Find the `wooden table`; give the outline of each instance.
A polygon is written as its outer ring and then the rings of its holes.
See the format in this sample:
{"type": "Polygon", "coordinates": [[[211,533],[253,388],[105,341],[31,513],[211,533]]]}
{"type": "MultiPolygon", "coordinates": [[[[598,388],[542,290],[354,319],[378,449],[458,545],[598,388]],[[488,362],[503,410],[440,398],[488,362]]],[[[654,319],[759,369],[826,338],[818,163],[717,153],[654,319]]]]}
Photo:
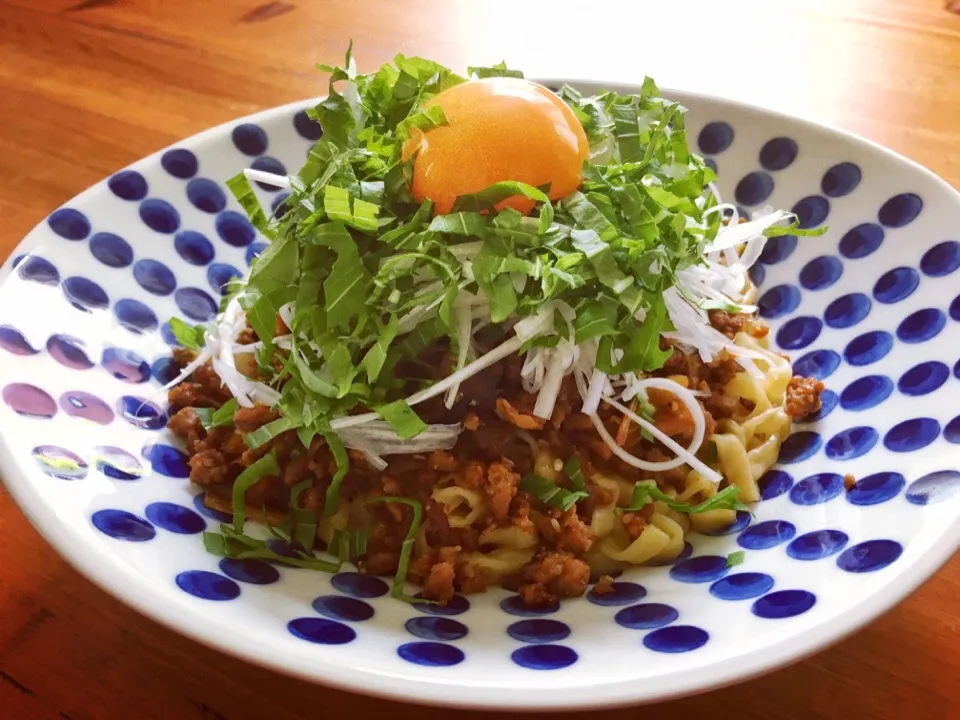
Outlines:
{"type": "MultiPolygon", "coordinates": [[[[662,0],[636,3],[407,0],[216,0],[0,0],[0,259],[53,208],[120,167],[181,138],[237,116],[323,91],[322,79],[312,72],[313,62],[338,62],[351,36],[361,70],[371,70],[397,52],[425,55],[459,68],[506,59],[529,74],[632,80],[651,73],[663,86],[705,91],[776,108],[863,134],[926,165],[957,187],[960,174],[960,2],[939,0],[662,0]]],[[[445,718],[447,711],[369,699],[306,684],[254,667],[191,642],[142,617],[85,580],[52,552],[0,488],[0,716],[14,720],[221,720],[361,717],[364,712],[397,720],[445,718]]],[[[909,713],[928,720],[960,716],[960,558],[956,558],[911,598],[857,635],[802,663],[739,686],[650,708],[612,712],[609,717],[704,718],[903,718],[909,713]]],[[[464,712],[457,717],[480,718],[483,713],[464,712]]]]}

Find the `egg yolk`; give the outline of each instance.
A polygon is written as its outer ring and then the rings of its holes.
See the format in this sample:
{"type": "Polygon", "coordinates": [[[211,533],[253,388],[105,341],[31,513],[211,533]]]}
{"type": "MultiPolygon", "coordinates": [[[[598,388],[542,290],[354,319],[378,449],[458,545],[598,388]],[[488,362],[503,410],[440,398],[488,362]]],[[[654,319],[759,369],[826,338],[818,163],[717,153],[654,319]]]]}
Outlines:
{"type": "MultiPolygon", "coordinates": [[[[414,161],[412,192],[418,203],[428,198],[435,202],[437,214],[449,213],[457,196],[476,193],[500,181],[521,181],[537,188],[549,184],[549,197],[554,200],[564,197],[578,188],[582,181],[582,166],[590,150],[583,128],[570,108],[550,90],[526,80],[514,78],[490,78],[466,82],[443,91],[425,103],[425,107],[440,106],[443,110],[448,123],[425,132],[415,131],[404,148],[404,159],[418,151],[414,161]]],[[[514,196],[498,204],[498,210],[508,206],[526,214],[535,203],[522,196],[514,196]]]]}

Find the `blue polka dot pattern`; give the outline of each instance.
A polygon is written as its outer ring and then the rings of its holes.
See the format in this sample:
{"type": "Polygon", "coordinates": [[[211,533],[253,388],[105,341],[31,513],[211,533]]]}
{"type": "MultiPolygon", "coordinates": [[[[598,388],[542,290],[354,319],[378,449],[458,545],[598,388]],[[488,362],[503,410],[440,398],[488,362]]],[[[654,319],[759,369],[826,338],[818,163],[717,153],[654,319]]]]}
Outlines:
{"type": "Polygon", "coordinates": [[[255,230],[246,217],[236,212],[228,210],[218,214],[215,224],[218,235],[227,243],[236,247],[244,247],[250,244],[255,239],[255,230]]]}
{"type": "Polygon", "coordinates": [[[193,231],[182,231],[175,236],[175,248],[179,256],[190,264],[200,266],[208,264],[214,258],[215,252],[212,244],[203,234],[193,231]]]}
{"type": "Polygon", "coordinates": [[[715,174],[718,170],[718,166],[716,162],[713,158],[704,158],[704,165],[714,171],[715,174]]]}
{"type": "Polygon", "coordinates": [[[831,350],[818,350],[806,354],[793,362],[793,373],[797,375],[824,380],[834,373],[840,364],[841,358],[837,353],[831,350]]]}
{"type": "Polygon", "coordinates": [[[819,226],[825,222],[830,210],[830,206],[829,202],[826,198],[819,196],[809,196],[800,200],[793,206],[792,211],[797,217],[798,224],[800,228],[805,229],[819,226]]]}
{"type": "Polygon", "coordinates": [[[319,140],[322,135],[322,128],[317,122],[309,117],[306,111],[302,110],[295,113],[293,120],[294,126],[298,134],[305,139],[313,141],[319,140]]]}
{"type": "Polygon", "coordinates": [[[196,178],[189,181],[186,188],[187,197],[192,205],[202,211],[213,214],[222,211],[226,206],[227,199],[225,193],[217,183],[206,178],[196,178]]]}
{"type": "Polygon", "coordinates": [[[538,618],[518,621],[507,627],[507,634],[515,640],[528,643],[552,643],[560,641],[569,636],[571,632],[569,626],[562,622],[554,620],[538,618]]]}
{"type": "Polygon", "coordinates": [[[60,281],[60,274],[54,265],[46,259],[36,256],[29,256],[20,263],[17,267],[17,272],[20,277],[25,280],[45,285],[57,285],[60,281]]]}
{"type": "Polygon", "coordinates": [[[729,525],[702,533],[709,536],[722,536],[736,534],[748,526],[752,519],[751,514],[744,511],[738,511],[733,522],[729,525]]]}
{"type": "Polygon", "coordinates": [[[824,389],[821,394],[820,398],[821,402],[821,408],[817,411],[807,416],[803,421],[808,422],[816,422],[825,419],[839,403],[839,396],[833,391],[829,389],[824,389]]]}
{"type": "Polygon", "coordinates": [[[577,654],[572,648],[562,645],[544,644],[525,646],[514,651],[511,655],[513,662],[522,667],[534,670],[553,670],[567,667],[575,663],[579,659],[577,654]]]}
{"type": "Polygon", "coordinates": [[[104,509],[93,513],[91,520],[94,526],[100,531],[111,538],[133,542],[144,542],[153,539],[156,534],[154,527],[147,520],[127,511],[112,509],[104,509]]]}
{"type": "Polygon", "coordinates": [[[774,181],[772,176],[765,172],[756,171],[750,173],[740,180],[735,189],[735,197],[738,203],[748,206],[755,206],[759,205],[768,199],[774,190],[774,181]]]}
{"type": "Polygon", "coordinates": [[[960,321],[960,295],[957,295],[951,303],[949,307],[949,312],[950,316],[953,320],[960,321]]]}
{"type": "Polygon", "coordinates": [[[118,268],[123,268],[128,266],[132,263],[134,255],[132,248],[125,240],[116,234],[105,232],[95,233],[90,242],[90,251],[98,261],[109,267],[118,268]]]}
{"type": "Polygon", "coordinates": [[[448,667],[458,664],[464,660],[465,656],[462,650],[452,645],[436,642],[422,641],[403,644],[397,650],[398,655],[403,659],[414,664],[430,667],[448,667]]]}
{"type": "Polygon", "coordinates": [[[313,643],[325,645],[341,645],[353,641],[356,637],[356,632],[350,627],[342,623],[327,619],[308,617],[294,619],[288,623],[288,631],[296,637],[313,643]]]}
{"type": "Polygon", "coordinates": [[[167,422],[166,416],[162,409],[154,403],[148,401],[144,398],[132,396],[122,396],[117,402],[118,415],[128,423],[138,428],[148,430],[159,430],[165,427],[167,422]]]}
{"type": "Polygon", "coordinates": [[[709,639],[709,634],[703,629],[690,625],[686,626],[669,626],[654,631],[645,636],[643,640],[644,646],[653,651],[664,653],[681,653],[693,651],[705,645],[709,639]]]}
{"type": "MultiPolygon", "coordinates": [[[[14,355],[27,356],[36,354],[40,351],[32,347],[21,331],[9,325],[2,325],[0,328],[0,346],[6,351],[14,355]]],[[[85,355],[83,356],[87,363],[86,367],[90,367],[93,364],[88,361],[85,355]]]]}
{"type": "Polygon", "coordinates": [[[841,162],[830,168],[823,177],[821,183],[821,189],[824,194],[832,198],[842,197],[851,193],[859,184],[862,178],[862,173],[859,166],[851,162],[841,162]]]}
{"type": "Polygon", "coordinates": [[[74,307],[86,311],[106,308],[109,304],[109,297],[102,287],[90,279],[78,276],[74,276],[65,279],[61,286],[64,294],[74,307]]]}
{"type": "Polygon", "coordinates": [[[96,396],[82,391],[69,391],[60,396],[60,406],[68,416],[93,422],[102,425],[108,425],[113,421],[114,415],[108,405],[96,396]]]}
{"type": "Polygon", "coordinates": [[[777,344],[787,350],[795,350],[807,347],[819,337],[822,329],[822,323],[818,318],[809,316],[800,316],[790,320],[779,328],[776,335],[777,344]]]}
{"type": "Polygon", "coordinates": [[[864,506],[880,504],[897,496],[906,484],[904,476],[900,473],[889,471],[881,471],[859,479],[848,491],[846,495],[847,501],[854,505],[864,506]]]}
{"type": "Polygon", "coordinates": [[[669,574],[673,579],[687,583],[694,583],[711,582],[727,574],[726,556],[704,555],[688,559],[672,567],[669,574]]]}
{"type": "Polygon", "coordinates": [[[213,289],[222,295],[226,294],[228,288],[228,284],[235,279],[243,277],[241,271],[231,265],[223,263],[214,263],[208,267],[207,274],[208,281],[213,289]]]}
{"type": "Polygon", "coordinates": [[[662,627],[676,620],[679,616],[679,612],[672,606],[660,603],[643,603],[624,608],[615,614],[614,620],[618,624],[629,629],[652,629],[662,627]]]}
{"type": "Polygon", "coordinates": [[[188,179],[193,177],[197,173],[199,166],[197,158],[191,151],[181,148],[177,148],[166,151],[161,157],[161,166],[171,175],[180,179],[188,179]]]}
{"type": "Polygon", "coordinates": [[[871,223],[864,223],[849,230],[842,238],[839,244],[840,254],[849,259],[857,259],[865,257],[876,251],[884,241],[884,229],[878,225],[871,223]]]}
{"type": "Polygon", "coordinates": [[[843,270],[843,264],[834,256],[820,256],[808,262],[802,269],[799,276],[800,283],[806,290],[821,290],[831,286],[841,277],[843,270]]]}
{"type": "Polygon", "coordinates": [[[201,599],[213,601],[226,601],[236,599],[241,593],[240,586],[234,581],[219,574],[207,571],[193,570],[179,573],[175,579],[177,586],[186,593],[201,599]]]}
{"type": "Polygon", "coordinates": [[[587,594],[587,599],[592,603],[603,606],[616,606],[629,604],[637,601],[645,597],[647,593],[646,589],[641,585],[630,582],[617,581],[613,583],[608,592],[601,594],[596,593],[595,588],[590,590],[587,594]]]}
{"type": "Polygon", "coordinates": [[[955,239],[937,244],[924,253],[920,263],[920,268],[923,273],[931,277],[942,277],[952,273],[960,267],[960,244],[955,239]]]}
{"type": "Polygon", "coordinates": [[[172,478],[189,478],[189,470],[188,459],[186,455],[172,446],[161,444],[152,444],[143,448],[142,453],[144,458],[150,461],[153,471],[172,478]]]}
{"type": "Polygon", "coordinates": [[[903,552],[903,547],[893,540],[879,539],[862,542],[847,549],[837,558],[837,565],[840,569],[853,573],[862,573],[876,571],[888,566],[897,560],[903,552]]]}
{"type": "Polygon", "coordinates": [[[13,411],[22,416],[38,418],[53,418],[57,412],[57,406],[52,397],[40,388],[26,383],[12,383],[3,388],[2,397],[4,401],[13,411]]]}
{"type": "Polygon", "coordinates": [[[57,334],[50,337],[47,342],[46,347],[48,352],[57,362],[66,367],[77,370],[83,370],[91,368],[94,364],[87,355],[83,348],[83,341],[70,336],[57,334]]]}
{"type": "Polygon", "coordinates": [[[855,338],[848,343],[844,351],[844,358],[851,365],[859,367],[871,364],[885,357],[891,350],[893,346],[893,337],[885,331],[871,331],[855,338]]]}
{"type": "Polygon", "coordinates": [[[950,370],[945,364],[937,361],[931,361],[918,364],[903,374],[897,384],[898,390],[905,395],[916,396],[926,395],[940,388],[949,378],[950,370]]]}
{"type": "Polygon", "coordinates": [[[770,140],[764,144],[759,153],[759,162],[764,169],[771,171],[779,171],[785,169],[794,162],[798,155],[799,149],[797,142],[789,137],[778,137],[770,140]]]}
{"type": "Polygon", "coordinates": [[[500,608],[505,612],[512,615],[521,616],[536,616],[550,614],[559,610],[559,603],[555,602],[553,604],[540,607],[527,607],[524,603],[519,595],[514,595],[504,599],[500,603],[500,608]]]}
{"type": "Polygon", "coordinates": [[[756,600],[751,609],[754,615],[768,619],[778,619],[794,617],[808,611],[816,602],[816,597],[813,593],[803,590],[783,590],[773,592],[756,600]]]}
{"type": "Polygon", "coordinates": [[[797,308],[800,303],[801,295],[797,287],[788,284],[776,285],[765,292],[757,301],[759,315],[764,318],[774,319],[788,314],[797,308]]]}
{"type": "Polygon", "coordinates": [[[909,296],[917,289],[919,282],[919,275],[914,269],[907,267],[899,267],[887,272],[879,278],[874,286],[873,293],[875,299],[881,303],[890,304],[898,302],[909,296]]]}
{"type": "Polygon", "coordinates": [[[924,201],[917,195],[910,192],[892,197],[883,204],[878,213],[879,222],[884,226],[890,228],[900,228],[915,220],[922,210],[924,201]]]}
{"type": "Polygon", "coordinates": [[[206,522],[201,516],[189,508],[170,502],[155,502],[148,505],[145,510],[145,514],[148,520],[156,526],[173,533],[180,534],[196,534],[206,530],[206,522]]]}
{"type": "Polygon", "coordinates": [[[176,286],[176,280],[172,271],[164,264],[156,260],[146,259],[137,262],[133,271],[135,280],[145,290],[153,294],[163,296],[171,294],[176,286]]]}
{"type": "Polygon", "coordinates": [[[120,325],[132,332],[139,334],[151,332],[157,328],[158,322],[156,315],[148,306],[137,300],[131,299],[123,299],[114,304],[114,313],[120,325]]]}
{"type": "Polygon", "coordinates": [[[405,629],[413,635],[422,639],[433,641],[453,641],[465,637],[468,633],[468,628],[462,623],[451,618],[422,616],[409,619],[405,624],[405,629]]]}
{"type": "Polygon", "coordinates": [[[235,127],[232,132],[232,139],[235,146],[243,153],[250,156],[256,156],[266,152],[268,145],[268,139],[266,133],[257,125],[250,123],[244,123],[235,127]]]}
{"type": "Polygon", "coordinates": [[[131,351],[118,348],[107,348],[102,352],[101,365],[114,377],[127,383],[142,383],[147,381],[151,374],[150,367],[142,357],[131,351]]]}
{"type": "Polygon", "coordinates": [[[91,224],[85,214],[72,208],[61,208],[50,215],[47,219],[47,224],[56,234],[65,239],[73,241],[79,241],[85,239],[91,231],[91,224]]]}
{"type": "Polygon", "coordinates": [[[946,318],[943,312],[934,308],[927,308],[915,312],[906,317],[899,325],[896,332],[898,339],[906,343],[914,344],[924,342],[933,338],[942,331],[946,323],[946,318]]]}
{"type": "Polygon", "coordinates": [[[123,481],[136,481],[143,477],[144,469],[135,457],[121,448],[110,446],[98,446],[94,448],[96,469],[108,477],[123,481]]]}
{"type": "Polygon", "coordinates": [[[289,208],[286,202],[289,198],[289,193],[279,193],[274,199],[271,204],[271,209],[274,217],[278,219],[284,217],[289,210],[289,208]]]}
{"type": "Polygon", "coordinates": [[[758,481],[759,492],[762,500],[771,500],[787,492],[793,484],[793,478],[787,473],[778,469],[770,469],[758,481]]]}
{"type": "Polygon", "coordinates": [[[823,443],[822,437],[814,431],[800,431],[792,434],[783,442],[779,459],[780,463],[787,464],[803,461],[814,455],[819,450],[823,443]]]}
{"type": "Polygon", "coordinates": [[[217,313],[218,306],[209,294],[197,288],[188,287],[178,289],[174,295],[175,302],[180,311],[190,319],[200,322],[204,322],[214,319],[217,313]]]}
{"type": "Polygon", "coordinates": [[[280,579],[279,571],[271,564],[262,560],[248,559],[243,560],[224,558],[219,563],[220,570],[227,576],[234,580],[250,584],[263,585],[272,584],[280,579]]]}
{"type": "Polygon", "coordinates": [[[843,477],[835,473],[817,473],[799,481],[791,488],[790,498],[793,503],[806,506],[824,503],[838,496],[844,490],[843,477]]]}
{"type": "Polygon", "coordinates": [[[797,237],[793,235],[786,235],[772,238],[767,241],[758,261],[768,265],[777,264],[785,260],[790,257],[796,248],[797,244],[797,237]]]}
{"type": "Polygon", "coordinates": [[[960,416],[956,416],[943,428],[943,438],[948,442],[955,444],[960,444],[960,416]]]}
{"type": "Polygon", "coordinates": [[[796,535],[796,527],[791,523],[784,520],[772,520],[758,523],[742,532],[737,539],[738,544],[744,548],[752,550],[762,550],[774,547],[788,541],[796,535]]]}
{"type": "MultiPolygon", "coordinates": [[[[467,611],[470,606],[470,602],[464,597],[460,595],[456,595],[443,606],[439,605],[424,603],[414,603],[414,607],[419,611],[434,615],[450,616],[459,615],[467,611]]],[[[421,594],[418,594],[414,597],[419,598],[421,594]]]]}
{"type": "Polygon", "coordinates": [[[139,214],[143,222],[154,231],[166,234],[171,234],[177,231],[180,225],[180,216],[178,211],[167,201],[159,199],[149,199],[142,202],[139,209],[139,214]]]}
{"type": "Polygon", "coordinates": [[[48,476],[62,480],[70,481],[81,480],[87,476],[89,468],[88,464],[76,454],[62,447],[51,445],[43,445],[33,448],[31,454],[40,469],[48,476]]]}
{"type": "Polygon", "coordinates": [[[110,177],[107,184],[113,194],[120,198],[125,200],[138,201],[146,197],[148,190],[148,185],[146,179],[138,171],[126,170],[118,173],[110,177]]]}
{"type": "Polygon", "coordinates": [[[372,606],[360,599],[335,595],[317,597],[311,604],[315,611],[331,619],[352,622],[359,622],[368,620],[374,616],[374,610],[372,606]]]}
{"type": "Polygon", "coordinates": [[[733,142],[734,138],[734,130],[728,123],[720,121],[716,121],[706,124],[699,134],[698,139],[698,145],[702,153],[709,155],[713,155],[718,154],[728,149],[733,142]]]}
{"type": "Polygon", "coordinates": [[[252,265],[254,259],[260,255],[267,247],[266,243],[255,242],[246,247],[245,260],[248,266],[252,265]]]}
{"type": "Polygon", "coordinates": [[[909,485],[905,498],[912,504],[921,506],[943,502],[960,492],[960,471],[952,470],[941,470],[926,474],[909,485]]]}
{"type": "Polygon", "coordinates": [[[888,377],[880,375],[869,375],[854,381],[841,392],[840,399],[841,406],[845,409],[853,411],[861,411],[873,408],[881,403],[891,395],[893,390],[893,383],[888,377]]]}
{"type": "MultiPolygon", "coordinates": [[[[255,159],[250,166],[254,169],[283,176],[288,175],[285,166],[278,160],[272,157],[264,156],[255,159]]],[[[280,189],[278,186],[271,184],[257,181],[256,185],[269,192],[274,192],[280,189]]]]}
{"type": "Polygon", "coordinates": [[[384,596],[389,591],[389,586],[379,578],[354,572],[342,572],[333,576],[331,583],[335,589],[342,593],[358,598],[372,598],[384,596]]]}
{"type": "Polygon", "coordinates": [[[205,493],[201,493],[194,496],[193,501],[194,508],[202,515],[221,522],[230,522],[232,519],[232,515],[215,510],[206,506],[204,501],[205,493]]]}
{"type": "Polygon", "coordinates": [[[819,530],[804,534],[791,541],[787,548],[787,554],[792,558],[803,561],[813,561],[831,556],[841,551],[846,545],[849,539],[846,534],[838,530],[819,530]]]}
{"type": "Polygon", "coordinates": [[[826,444],[825,451],[828,458],[836,460],[847,460],[857,458],[869,452],[876,444],[879,438],[877,431],[873,428],[868,426],[858,426],[841,431],[833,436],[826,444]]]}
{"type": "Polygon", "coordinates": [[[710,594],[722,600],[736,601],[756,598],[770,591],[774,585],[774,579],[765,573],[747,572],[731,575],[716,582],[710,587],[710,594]]]}
{"type": "Polygon", "coordinates": [[[766,272],[763,265],[758,262],[751,267],[748,272],[750,279],[758,289],[764,283],[766,272]]]}
{"type": "Polygon", "coordinates": [[[939,436],[941,428],[939,422],[932,418],[921,417],[908,420],[899,423],[889,430],[884,437],[883,444],[889,450],[900,453],[909,452],[924,448],[933,442],[939,436]]]}
{"type": "Polygon", "coordinates": [[[871,309],[871,301],[864,293],[852,293],[840,297],[830,303],[825,310],[824,321],[829,327],[836,329],[844,329],[852,327],[867,317],[871,309]]]}

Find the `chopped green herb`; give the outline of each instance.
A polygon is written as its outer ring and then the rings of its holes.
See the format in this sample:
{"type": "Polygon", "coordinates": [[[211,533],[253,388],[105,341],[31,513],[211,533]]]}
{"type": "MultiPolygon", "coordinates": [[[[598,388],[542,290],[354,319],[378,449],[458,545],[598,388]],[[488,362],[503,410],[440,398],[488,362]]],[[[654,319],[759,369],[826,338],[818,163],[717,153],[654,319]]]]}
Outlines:
{"type": "Polygon", "coordinates": [[[214,427],[228,426],[233,424],[233,417],[239,406],[238,402],[235,398],[231,398],[219,408],[215,410],[210,408],[195,408],[195,411],[204,429],[208,430],[214,427]]]}
{"type": "Polygon", "coordinates": [[[233,520],[233,527],[238,533],[242,533],[246,515],[246,492],[261,478],[269,476],[275,476],[279,473],[279,469],[275,450],[271,450],[268,454],[264,455],[242,471],[235,481],[232,490],[233,520]]]}
{"type": "Polygon", "coordinates": [[[631,500],[627,507],[619,508],[617,512],[635,512],[641,510],[648,500],[662,502],[676,512],[688,514],[696,514],[713,510],[726,509],[753,513],[749,508],[737,499],[738,488],[732,485],[725,488],[697,505],[679,502],[658,488],[652,480],[640,481],[635,484],[631,500]]]}
{"type": "Polygon", "coordinates": [[[180,345],[186,349],[193,350],[200,350],[204,345],[204,338],[206,329],[203,325],[191,326],[180,319],[176,317],[171,317],[169,321],[170,328],[175,338],[180,345]]]}
{"type": "Polygon", "coordinates": [[[569,491],[540,476],[533,474],[528,474],[519,482],[519,488],[535,497],[546,505],[559,508],[566,511],[575,505],[577,501],[588,497],[589,493],[584,490],[569,491]]]}
{"type": "Polygon", "coordinates": [[[368,503],[398,503],[407,505],[412,508],[413,514],[410,526],[401,547],[398,569],[391,587],[391,596],[409,602],[423,602],[404,593],[404,585],[413,549],[414,541],[422,520],[423,508],[419,502],[410,498],[389,496],[370,499],[368,503]]]}
{"type": "Polygon", "coordinates": [[[732,567],[743,563],[745,559],[745,551],[734,551],[727,555],[726,560],[726,567],[732,567]]]}

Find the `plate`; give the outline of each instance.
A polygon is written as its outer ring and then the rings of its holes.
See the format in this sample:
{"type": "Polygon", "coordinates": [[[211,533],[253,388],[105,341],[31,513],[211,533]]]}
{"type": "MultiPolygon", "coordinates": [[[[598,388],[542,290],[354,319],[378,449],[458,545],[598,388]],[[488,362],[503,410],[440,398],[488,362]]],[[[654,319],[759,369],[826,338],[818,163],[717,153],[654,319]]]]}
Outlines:
{"type": "MultiPolygon", "coordinates": [[[[701,691],[774,669],[834,642],[893,606],[951,557],[960,542],[960,300],[960,195],[929,172],[902,157],[851,135],[745,105],[683,92],[666,92],[689,108],[690,141],[717,169],[721,193],[749,211],[767,204],[794,210],[805,227],[830,226],[820,238],[771,240],[753,274],[776,347],[792,356],[797,373],[822,378],[828,389],[816,421],[796,425],[777,466],[762,479],[762,501],[721,536],[695,536],[673,566],[626,571],[608,596],[587,596],[539,613],[526,610],[504,589],[456,600],[445,608],[409,605],[388,597],[386,582],[346,571],[334,576],[256,562],[221,561],[203,551],[199,533],[219,520],[188,483],[186,457],[166,430],[163,382],[172,377],[170,315],[201,322],[213,316],[224,284],[241,273],[264,246],[223,183],[246,166],[277,173],[295,172],[320,132],[298,102],[227,123],[137,162],[74,198],[39,224],[6,261],[0,274],[0,466],[8,488],[33,523],[69,562],[112,594],[169,627],[223,651],[301,678],[377,695],[440,704],[508,708],[577,708],[644,702],[701,691]],[[727,568],[726,555],[743,549],[744,563],[727,568]]],[[[265,206],[282,211],[284,194],[264,185],[257,190],[265,206]]],[[[586,92],[600,85],[577,83],[586,92]]]]}

